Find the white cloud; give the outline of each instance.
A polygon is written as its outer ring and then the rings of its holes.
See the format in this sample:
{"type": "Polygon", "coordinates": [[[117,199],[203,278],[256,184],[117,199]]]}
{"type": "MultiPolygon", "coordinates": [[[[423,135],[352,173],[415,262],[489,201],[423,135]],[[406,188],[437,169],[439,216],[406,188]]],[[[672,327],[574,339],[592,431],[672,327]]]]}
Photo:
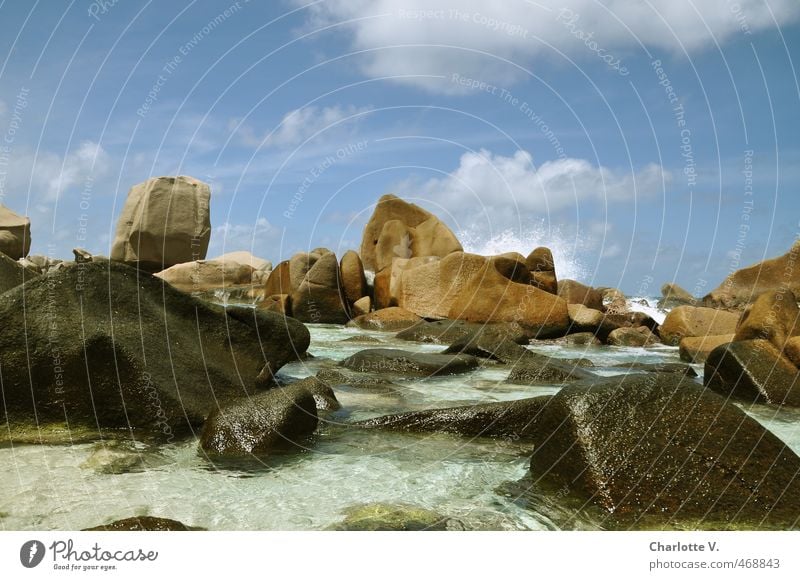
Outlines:
{"type": "Polygon", "coordinates": [[[70,198],[77,187],[91,189],[94,180],[107,174],[111,164],[110,157],[100,144],[90,141],[83,141],[65,156],[48,150],[40,151],[35,155],[32,151],[25,149],[13,151],[10,164],[6,169],[8,173],[6,184],[8,195],[12,197],[30,197],[36,204],[40,211],[45,211],[47,207],[57,200],[61,203],[71,203],[70,198]]]}
{"type": "Polygon", "coordinates": [[[266,249],[275,245],[276,241],[280,239],[282,230],[273,226],[265,217],[261,217],[251,224],[234,224],[226,222],[219,226],[213,228],[209,249],[207,255],[214,256],[233,251],[246,250],[257,256],[267,255],[266,249]]]}
{"type": "Polygon", "coordinates": [[[332,130],[339,125],[352,120],[356,121],[370,108],[358,108],[352,105],[344,107],[337,105],[321,108],[314,106],[309,106],[293,110],[284,115],[280,123],[272,131],[260,136],[253,127],[247,124],[241,124],[239,120],[235,119],[230,122],[230,129],[236,131],[240,142],[245,145],[254,147],[263,146],[285,147],[299,145],[318,133],[332,130]]]}
{"type": "MultiPolygon", "coordinates": [[[[694,51],[723,42],[738,34],[750,34],[794,21],[800,16],[800,4],[795,0],[654,0],[648,2],[580,0],[509,0],[491,3],[481,0],[329,0],[310,7],[309,25],[313,27],[352,21],[336,28],[351,38],[352,48],[366,52],[359,56],[364,73],[374,77],[398,75],[428,75],[449,77],[454,73],[496,83],[508,83],[521,76],[522,72],[498,59],[508,59],[526,67],[542,56],[561,60],[555,49],[561,50],[584,64],[598,58],[597,49],[601,49],[613,59],[624,59],[627,50],[639,50],[640,43],[653,48],[679,52],[694,51]],[[598,43],[593,49],[586,45],[593,41],[598,43]],[[588,40],[578,32],[593,36],[588,40]]],[[[396,80],[444,92],[457,92],[465,90],[448,80],[434,81],[419,77],[396,80]]]]}
{"type": "Polygon", "coordinates": [[[418,195],[448,210],[455,216],[470,214],[484,214],[496,220],[532,213],[539,216],[568,209],[581,210],[581,204],[592,202],[628,202],[658,194],[671,179],[671,174],[656,164],[649,164],[635,173],[618,172],[602,166],[596,166],[584,159],[567,158],[548,161],[536,167],[529,152],[519,150],[510,158],[485,150],[462,154],[458,168],[445,177],[431,179],[423,183],[408,181],[400,185],[400,191],[410,195],[418,195]]]}

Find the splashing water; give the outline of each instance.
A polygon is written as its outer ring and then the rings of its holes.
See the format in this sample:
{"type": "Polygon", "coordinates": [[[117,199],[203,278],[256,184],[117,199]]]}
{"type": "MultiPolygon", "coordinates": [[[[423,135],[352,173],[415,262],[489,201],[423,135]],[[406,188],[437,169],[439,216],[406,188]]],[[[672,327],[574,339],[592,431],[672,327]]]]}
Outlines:
{"type": "Polygon", "coordinates": [[[583,247],[583,243],[579,237],[566,235],[555,228],[546,228],[543,223],[532,227],[526,228],[524,232],[508,229],[489,235],[476,228],[469,228],[458,232],[457,237],[461,242],[466,252],[487,256],[511,252],[517,252],[526,257],[535,247],[545,246],[551,250],[555,261],[556,273],[559,279],[584,280],[589,274],[589,270],[583,264],[579,256],[583,247]]]}

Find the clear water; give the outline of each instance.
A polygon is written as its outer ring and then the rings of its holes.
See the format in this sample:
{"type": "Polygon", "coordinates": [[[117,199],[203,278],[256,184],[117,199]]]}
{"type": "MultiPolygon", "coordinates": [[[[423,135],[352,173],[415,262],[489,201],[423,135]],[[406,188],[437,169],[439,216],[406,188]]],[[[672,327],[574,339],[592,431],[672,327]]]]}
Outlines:
{"type": "MultiPolygon", "coordinates": [[[[389,390],[344,389],[336,393],[345,408],[326,424],[306,451],[268,461],[224,469],[214,466],[198,454],[194,440],[152,449],[142,444],[111,452],[116,462],[96,461],[99,445],[49,446],[20,446],[0,449],[0,465],[6,466],[0,478],[0,529],[81,529],[140,514],[174,518],[187,524],[217,530],[300,530],[323,529],[341,521],[347,508],[370,503],[408,504],[429,509],[454,519],[466,529],[535,530],[560,528],[595,529],[591,517],[556,517],[561,509],[558,496],[542,497],[538,508],[516,500],[512,485],[526,474],[530,448],[517,442],[501,440],[474,440],[443,435],[414,435],[347,429],[336,423],[409,410],[515,399],[556,392],[558,387],[534,387],[503,384],[508,371],[499,367],[487,367],[467,375],[427,380],[402,378],[389,390]]],[[[301,378],[373,344],[341,341],[352,336],[367,335],[380,339],[384,345],[419,351],[438,351],[443,347],[398,341],[389,334],[313,324],[310,352],[317,358],[285,367],[280,373],[286,378],[301,378]]],[[[677,362],[677,348],[602,348],[541,345],[532,348],[539,352],[566,358],[584,357],[594,361],[603,375],[622,372],[606,367],[626,362],[677,362]]],[[[800,412],[755,406],[747,411],[800,453],[800,412]]]]}

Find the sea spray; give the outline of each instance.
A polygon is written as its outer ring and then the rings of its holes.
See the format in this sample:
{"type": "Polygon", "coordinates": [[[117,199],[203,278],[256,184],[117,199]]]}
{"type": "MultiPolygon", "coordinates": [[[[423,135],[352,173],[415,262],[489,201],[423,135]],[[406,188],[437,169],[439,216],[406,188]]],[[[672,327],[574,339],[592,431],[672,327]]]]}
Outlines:
{"type": "Polygon", "coordinates": [[[487,233],[476,227],[467,228],[458,232],[457,236],[466,252],[487,256],[516,251],[526,257],[535,247],[546,246],[552,251],[556,268],[556,273],[559,279],[572,279],[590,283],[586,278],[591,275],[589,270],[583,263],[580,256],[586,244],[580,236],[569,237],[556,228],[547,228],[543,223],[518,229],[507,229],[494,233],[487,233]]]}

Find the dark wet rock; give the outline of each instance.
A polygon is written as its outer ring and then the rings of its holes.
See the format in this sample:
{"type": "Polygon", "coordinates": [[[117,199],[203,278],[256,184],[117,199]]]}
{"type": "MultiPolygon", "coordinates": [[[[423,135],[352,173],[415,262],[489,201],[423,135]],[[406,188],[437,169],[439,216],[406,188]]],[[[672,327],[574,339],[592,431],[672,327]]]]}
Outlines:
{"type": "Polygon", "coordinates": [[[381,344],[385,342],[377,338],[367,335],[360,335],[356,336],[352,336],[342,340],[339,342],[348,343],[358,343],[381,344]]]}
{"type": "Polygon", "coordinates": [[[347,326],[365,329],[365,330],[386,331],[396,332],[413,326],[422,320],[419,316],[403,308],[397,307],[389,307],[359,316],[347,323],[347,326]]]}
{"type": "Polygon", "coordinates": [[[181,522],[172,519],[149,516],[137,516],[112,522],[110,523],[86,529],[82,531],[191,531],[202,530],[203,528],[187,526],[181,522]]]}
{"type": "Polygon", "coordinates": [[[459,320],[441,320],[432,322],[423,321],[397,334],[396,338],[403,340],[415,342],[443,344],[450,344],[482,332],[503,336],[519,344],[528,344],[529,340],[524,329],[516,323],[478,323],[459,320]]]}
{"type": "Polygon", "coordinates": [[[675,363],[652,363],[630,362],[607,367],[611,369],[623,369],[641,372],[656,373],[670,373],[683,374],[689,377],[694,377],[698,376],[696,371],[689,364],[675,363]]]}
{"type": "Polygon", "coordinates": [[[474,334],[455,341],[445,350],[442,354],[466,354],[479,357],[492,359],[507,364],[514,364],[527,356],[530,351],[524,347],[501,335],[479,330],[474,334]]]}
{"type": "Polygon", "coordinates": [[[358,427],[386,429],[398,431],[420,433],[428,432],[453,434],[472,437],[511,437],[515,439],[529,437],[535,428],[536,420],[551,397],[545,396],[518,400],[411,412],[374,418],[356,423],[358,427]]]}
{"type": "Polygon", "coordinates": [[[352,387],[357,390],[361,390],[381,394],[394,394],[397,389],[397,385],[379,376],[350,371],[346,369],[338,368],[340,369],[322,369],[315,376],[325,384],[332,388],[352,387]]]}
{"type": "Polygon", "coordinates": [[[297,389],[301,388],[310,392],[314,398],[316,405],[318,411],[335,411],[340,409],[341,405],[337,399],[330,385],[325,381],[317,377],[308,377],[291,383],[287,386],[297,389]]]}
{"type": "Polygon", "coordinates": [[[13,260],[0,251],[0,294],[21,285],[26,281],[35,278],[39,275],[34,268],[27,268],[17,261],[13,260]]]}
{"type": "Polygon", "coordinates": [[[204,425],[200,438],[200,448],[210,456],[225,456],[232,457],[252,455],[262,456],[295,448],[302,448],[316,429],[318,423],[317,404],[314,395],[301,385],[278,388],[230,404],[212,413],[204,425]]]}
{"type": "Polygon", "coordinates": [[[458,374],[470,371],[478,366],[478,361],[474,356],[462,355],[419,353],[393,349],[367,349],[351,356],[340,363],[346,368],[360,372],[385,373],[400,373],[408,375],[426,376],[458,374]]]}
{"type": "Polygon", "coordinates": [[[596,375],[584,369],[586,365],[583,359],[573,360],[550,357],[529,351],[522,358],[516,362],[510,372],[506,382],[516,384],[541,385],[562,384],[579,380],[596,378],[596,375]]]}
{"type": "Polygon", "coordinates": [[[592,332],[581,332],[579,333],[573,333],[561,338],[538,341],[536,343],[547,344],[567,345],[584,346],[600,346],[604,343],[592,332]]]}
{"type": "Polygon", "coordinates": [[[67,419],[71,429],[99,429],[105,433],[124,429],[130,435],[170,437],[202,424],[212,409],[236,398],[255,393],[258,385],[306,350],[310,340],[307,329],[295,320],[246,308],[223,308],[194,299],[149,274],[115,262],[91,263],[70,265],[34,279],[0,296],[0,361],[6,420],[12,430],[29,425],[62,425],[67,419]]]}
{"type": "Polygon", "coordinates": [[[344,531],[446,531],[449,527],[450,519],[430,510],[414,506],[376,503],[348,508],[344,511],[345,517],[343,521],[328,528],[329,530],[344,531]]]}
{"type": "Polygon", "coordinates": [[[545,406],[536,424],[537,436],[531,466],[533,477],[559,485],[607,510],[615,518],[637,518],[647,515],[665,521],[689,520],[713,527],[744,525],[756,528],[795,526],[800,512],[797,498],[800,493],[800,459],[777,437],[724,398],[695,384],[691,379],[673,374],[655,374],[606,379],[590,385],[567,385],[545,406]]]}
{"type": "Polygon", "coordinates": [[[749,402],[754,402],[800,406],[800,372],[773,344],[766,340],[759,339],[728,343],[715,348],[709,355],[705,363],[704,383],[708,388],[725,395],[749,402]]]}

